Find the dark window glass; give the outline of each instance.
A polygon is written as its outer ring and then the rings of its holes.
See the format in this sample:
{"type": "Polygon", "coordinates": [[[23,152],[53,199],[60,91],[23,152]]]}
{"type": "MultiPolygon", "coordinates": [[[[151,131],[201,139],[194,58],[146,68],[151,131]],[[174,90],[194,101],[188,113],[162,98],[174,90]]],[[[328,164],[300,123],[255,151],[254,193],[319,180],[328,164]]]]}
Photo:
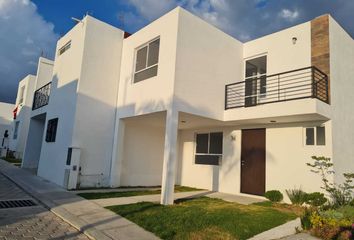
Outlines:
{"type": "Polygon", "coordinates": [[[152,67],[137,73],[135,73],[134,77],[134,81],[135,83],[157,75],[158,66],[157,65],[153,67],[152,67]]]}
{"type": "Polygon", "coordinates": [[[215,133],[210,133],[210,142],[209,153],[212,154],[222,154],[223,140],[223,133],[221,132],[217,132],[215,133]]]}
{"type": "Polygon", "coordinates": [[[149,44],[148,61],[147,67],[154,65],[158,63],[159,51],[159,47],[160,39],[157,39],[149,44]]]}
{"type": "Polygon", "coordinates": [[[19,127],[20,122],[18,121],[16,122],[15,123],[15,127],[13,137],[13,139],[17,139],[19,127]]]}
{"type": "Polygon", "coordinates": [[[134,78],[134,83],[153,77],[157,75],[158,69],[157,63],[158,65],[159,49],[160,39],[157,39],[147,44],[143,47],[141,49],[137,50],[136,55],[135,71],[134,78]]]}
{"type": "Polygon", "coordinates": [[[219,162],[220,156],[216,155],[196,155],[195,158],[195,164],[213,165],[219,165],[219,162]]]}
{"type": "Polygon", "coordinates": [[[20,97],[19,104],[23,103],[24,98],[25,86],[22,86],[20,90],[20,97]]]}
{"type": "Polygon", "coordinates": [[[147,56],[148,47],[147,46],[143,48],[142,48],[137,51],[136,58],[136,65],[135,70],[136,72],[146,68],[146,64],[147,56]]]}
{"type": "Polygon", "coordinates": [[[209,134],[197,134],[196,139],[196,153],[202,153],[207,154],[208,152],[209,136],[209,134]]]}
{"type": "Polygon", "coordinates": [[[69,165],[67,166],[71,165],[72,150],[72,148],[68,148],[67,157],[66,165],[69,165]]]}
{"type": "Polygon", "coordinates": [[[264,76],[261,76],[260,79],[260,94],[265,94],[267,89],[267,78],[264,74],[264,76]]]}
{"type": "Polygon", "coordinates": [[[319,145],[325,145],[325,127],[316,127],[316,144],[319,145]]]}
{"type": "Polygon", "coordinates": [[[69,42],[65,44],[62,48],[59,49],[59,55],[61,55],[69,49],[70,49],[71,45],[71,41],[69,41],[69,42]]]}
{"type": "Polygon", "coordinates": [[[306,128],[306,145],[314,145],[314,128],[306,128]]]}
{"type": "Polygon", "coordinates": [[[48,121],[46,135],[46,142],[55,142],[57,129],[58,122],[58,118],[54,118],[56,119],[52,119],[48,121]]]}

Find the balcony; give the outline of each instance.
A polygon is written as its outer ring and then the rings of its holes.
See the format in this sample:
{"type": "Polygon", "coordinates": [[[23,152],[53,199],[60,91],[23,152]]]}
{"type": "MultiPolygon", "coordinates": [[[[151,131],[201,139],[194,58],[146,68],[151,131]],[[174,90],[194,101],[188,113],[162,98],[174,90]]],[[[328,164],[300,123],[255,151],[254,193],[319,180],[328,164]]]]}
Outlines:
{"type": "Polygon", "coordinates": [[[35,91],[34,96],[33,104],[32,109],[33,110],[39,109],[40,108],[48,104],[49,100],[50,93],[51,87],[51,82],[47,84],[35,91]]]}
{"type": "Polygon", "coordinates": [[[246,107],[250,107],[265,104],[310,98],[314,98],[329,104],[328,83],[328,76],[324,73],[315,67],[308,67],[303,68],[267,76],[253,77],[249,78],[245,81],[229,84],[225,86],[225,110],[246,107]]]}

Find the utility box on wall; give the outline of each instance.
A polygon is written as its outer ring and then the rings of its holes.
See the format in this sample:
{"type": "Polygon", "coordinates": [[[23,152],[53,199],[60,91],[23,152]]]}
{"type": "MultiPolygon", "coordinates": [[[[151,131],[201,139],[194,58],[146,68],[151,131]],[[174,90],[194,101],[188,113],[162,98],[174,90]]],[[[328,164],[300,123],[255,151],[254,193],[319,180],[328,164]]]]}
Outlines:
{"type": "Polygon", "coordinates": [[[75,189],[77,188],[79,180],[80,162],[80,155],[81,151],[80,148],[74,147],[69,147],[68,150],[66,165],[64,182],[64,186],[66,186],[68,190],[75,189]]]}

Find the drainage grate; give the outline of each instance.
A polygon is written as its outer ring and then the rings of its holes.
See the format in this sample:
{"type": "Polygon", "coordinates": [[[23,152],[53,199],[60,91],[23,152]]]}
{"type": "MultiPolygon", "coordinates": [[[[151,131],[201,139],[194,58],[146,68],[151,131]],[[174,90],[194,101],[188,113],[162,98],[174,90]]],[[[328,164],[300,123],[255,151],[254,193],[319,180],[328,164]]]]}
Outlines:
{"type": "Polygon", "coordinates": [[[27,207],[31,206],[35,206],[37,204],[30,200],[3,200],[1,201],[0,202],[0,209],[9,208],[27,207]]]}

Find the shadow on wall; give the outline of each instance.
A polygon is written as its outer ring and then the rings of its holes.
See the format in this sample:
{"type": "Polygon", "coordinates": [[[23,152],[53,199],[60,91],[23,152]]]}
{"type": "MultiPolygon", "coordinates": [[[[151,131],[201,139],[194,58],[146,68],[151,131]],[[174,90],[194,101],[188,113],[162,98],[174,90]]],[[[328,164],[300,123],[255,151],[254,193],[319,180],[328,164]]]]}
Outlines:
{"type": "Polygon", "coordinates": [[[109,182],[109,177],[115,119],[115,103],[116,97],[115,95],[113,104],[109,104],[100,100],[98,94],[94,92],[91,95],[92,88],[85,83],[81,83],[78,87],[78,80],[74,79],[69,81],[65,84],[58,83],[58,75],[53,76],[51,93],[47,109],[46,127],[49,119],[58,118],[58,124],[55,142],[51,142],[47,143],[43,135],[40,165],[40,175],[45,178],[55,182],[60,185],[64,185],[64,169],[69,168],[66,164],[68,148],[73,146],[81,149],[80,160],[81,172],[80,177],[82,181],[87,183],[86,187],[97,187],[108,186],[109,182]],[[54,175],[43,170],[49,166],[57,169],[54,175]]]}
{"type": "Polygon", "coordinates": [[[31,115],[32,108],[28,106],[24,105],[22,105],[19,110],[18,110],[16,115],[16,119],[13,120],[11,127],[10,143],[9,146],[10,150],[15,151],[15,156],[18,158],[23,158],[23,154],[25,147],[26,144],[29,125],[30,113],[31,115]],[[16,126],[16,122],[19,122],[17,132],[17,136],[15,139],[14,137],[16,126]]]}
{"type": "MultiPolygon", "coordinates": [[[[206,115],[200,117],[208,118],[211,113],[206,109],[201,108],[176,97],[172,98],[172,96],[168,101],[160,100],[152,100],[138,106],[132,104],[118,108],[118,117],[124,120],[128,120],[130,117],[134,117],[135,115],[142,116],[147,114],[156,113],[166,112],[166,114],[160,114],[165,119],[161,120],[163,127],[166,127],[166,122],[168,122],[174,126],[178,125],[179,119],[174,116],[171,116],[171,114],[176,114],[170,111],[173,105],[180,112],[196,115],[195,112],[202,112],[206,115]],[[176,102],[178,102],[178,106],[176,106],[176,102]]],[[[209,180],[213,182],[213,190],[218,190],[219,175],[218,167],[215,167],[213,171],[213,179],[209,180]]],[[[181,182],[181,172],[183,168],[183,162],[180,155],[178,156],[177,165],[178,163],[176,177],[177,183],[181,182]]],[[[175,150],[170,145],[171,140],[170,135],[165,135],[166,139],[164,145],[164,151],[169,150],[175,150]]],[[[163,165],[163,154],[159,153],[157,157],[161,159],[156,162],[161,162],[163,165]]],[[[142,122],[141,125],[144,125],[144,127],[149,127],[146,123],[142,122]]],[[[130,160],[127,159],[123,159],[123,163],[130,160]]],[[[149,145],[149,142],[144,143],[148,145],[149,145]]],[[[178,145],[179,140],[177,140],[178,145]]],[[[121,167],[124,169],[124,166],[121,167]]]]}
{"type": "Polygon", "coordinates": [[[10,139],[12,135],[11,126],[11,121],[8,121],[10,120],[3,118],[5,117],[0,116],[0,148],[8,148],[9,142],[10,139]],[[8,137],[5,139],[4,135],[7,130],[8,137]]]}

